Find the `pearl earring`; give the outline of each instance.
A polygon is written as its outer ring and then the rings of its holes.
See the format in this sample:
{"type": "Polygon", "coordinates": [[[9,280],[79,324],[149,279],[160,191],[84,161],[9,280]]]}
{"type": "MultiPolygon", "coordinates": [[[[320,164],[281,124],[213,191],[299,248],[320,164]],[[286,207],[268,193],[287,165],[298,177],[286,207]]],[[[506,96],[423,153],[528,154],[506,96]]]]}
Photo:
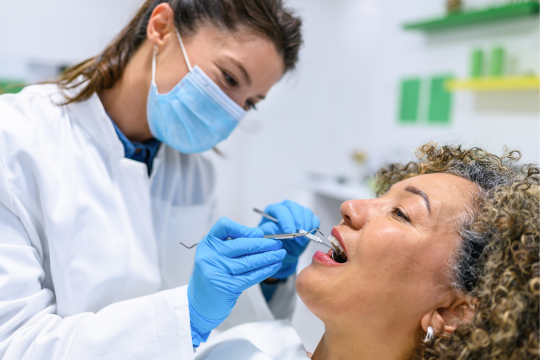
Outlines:
{"type": "Polygon", "coordinates": [[[426,336],[423,338],[423,342],[426,343],[430,343],[434,336],[434,330],[432,326],[429,326],[427,330],[426,336]]]}

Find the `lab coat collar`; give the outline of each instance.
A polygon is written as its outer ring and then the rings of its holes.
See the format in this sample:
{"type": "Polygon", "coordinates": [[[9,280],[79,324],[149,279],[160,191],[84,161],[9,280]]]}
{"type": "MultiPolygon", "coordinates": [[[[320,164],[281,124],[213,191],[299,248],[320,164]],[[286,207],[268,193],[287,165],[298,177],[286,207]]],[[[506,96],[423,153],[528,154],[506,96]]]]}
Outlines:
{"type": "MultiPolygon", "coordinates": [[[[84,129],[93,137],[96,143],[106,151],[114,158],[124,158],[124,148],[115,131],[112,123],[105,110],[96,92],[88,100],[81,102],[76,102],[66,105],[67,109],[84,129]]],[[[75,81],[81,81],[80,85],[74,89],[65,92],[68,96],[76,94],[86,82],[79,78],[75,81]]]]}
{"type": "MultiPolygon", "coordinates": [[[[88,100],[81,102],[77,102],[67,105],[68,110],[80,124],[93,138],[98,145],[104,150],[110,154],[111,158],[116,159],[121,159],[125,158],[125,149],[116,132],[112,121],[106,112],[98,95],[95,92],[88,100]]],[[[150,179],[153,180],[157,171],[161,164],[166,145],[162,144],[154,158],[154,162],[150,179]]],[[[82,77],[74,81],[81,81],[81,85],[72,90],[64,92],[69,96],[76,94],[86,82],[82,82],[82,77]]]]}

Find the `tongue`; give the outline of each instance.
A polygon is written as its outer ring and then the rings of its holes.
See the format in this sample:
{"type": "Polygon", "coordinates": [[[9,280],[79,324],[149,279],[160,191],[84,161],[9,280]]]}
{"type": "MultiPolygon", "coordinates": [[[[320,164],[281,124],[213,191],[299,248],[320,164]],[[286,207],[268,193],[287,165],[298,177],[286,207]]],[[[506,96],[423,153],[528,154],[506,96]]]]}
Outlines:
{"type": "Polygon", "coordinates": [[[330,250],[326,253],[324,254],[329,257],[333,262],[336,262],[333,257],[334,250],[330,250]]]}

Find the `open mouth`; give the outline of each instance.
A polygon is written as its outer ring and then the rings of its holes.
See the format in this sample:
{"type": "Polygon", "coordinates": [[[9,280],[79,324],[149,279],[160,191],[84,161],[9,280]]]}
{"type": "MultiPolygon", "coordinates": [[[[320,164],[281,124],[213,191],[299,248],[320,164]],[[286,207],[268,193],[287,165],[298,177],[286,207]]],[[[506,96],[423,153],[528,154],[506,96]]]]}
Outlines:
{"type": "Polygon", "coordinates": [[[332,235],[331,234],[328,238],[328,239],[331,243],[334,250],[331,255],[332,259],[337,262],[339,263],[343,263],[347,262],[347,256],[342,246],[336,237],[332,235]]]}

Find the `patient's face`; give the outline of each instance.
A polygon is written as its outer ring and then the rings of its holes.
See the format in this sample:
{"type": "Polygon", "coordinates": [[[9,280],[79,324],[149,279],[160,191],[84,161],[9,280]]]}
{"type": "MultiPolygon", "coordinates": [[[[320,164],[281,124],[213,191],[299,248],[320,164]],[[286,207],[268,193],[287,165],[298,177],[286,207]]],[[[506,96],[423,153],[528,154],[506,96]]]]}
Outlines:
{"type": "Polygon", "coordinates": [[[448,265],[459,243],[458,220],[469,205],[475,186],[472,182],[456,176],[447,174],[431,174],[414,177],[397,183],[382,197],[370,200],[355,200],[344,202],[340,208],[343,220],[332,232],[341,242],[349,259],[344,263],[337,263],[321,253],[315,255],[311,265],[301,272],[296,283],[297,292],[309,309],[329,326],[335,325],[345,330],[362,324],[375,327],[394,328],[398,331],[409,330],[413,327],[420,326],[420,319],[429,310],[447,306],[442,299],[445,292],[452,291],[448,270],[448,265]]]}

